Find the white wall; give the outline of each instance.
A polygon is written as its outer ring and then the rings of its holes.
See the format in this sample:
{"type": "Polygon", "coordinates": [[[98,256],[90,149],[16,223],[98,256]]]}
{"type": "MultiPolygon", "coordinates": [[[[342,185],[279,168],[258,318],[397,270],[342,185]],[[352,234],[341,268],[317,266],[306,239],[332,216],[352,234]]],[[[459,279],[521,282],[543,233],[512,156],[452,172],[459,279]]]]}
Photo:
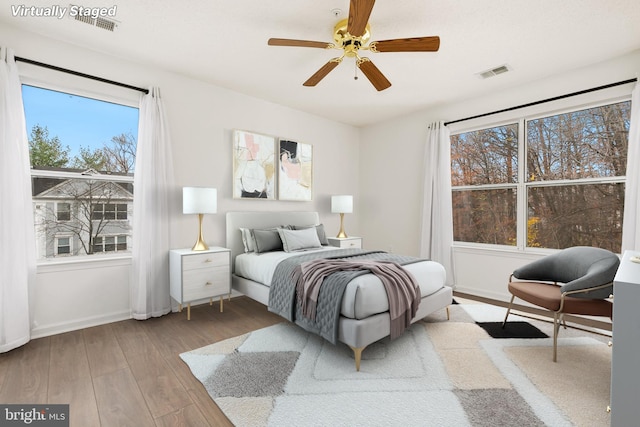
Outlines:
{"type": "MultiPolygon", "coordinates": [[[[558,96],[636,77],[640,71],[640,50],[628,55],[589,67],[542,79],[507,91],[488,93],[484,96],[444,105],[414,114],[364,128],[361,135],[363,149],[360,159],[361,201],[359,218],[361,231],[368,247],[378,247],[412,255],[419,255],[422,180],[424,148],[428,123],[435,121],[451,121],[558,96]]],[[[511,297],[505,288],[509,274],[516,268],[548,252],[499,248],[493,249],[457,245],[454,250],[456,290],[481,296],[507,301],[511,297]]],[[[610,99],[629,96],[634,85],[625,85],[616,88],[600,91],[526,109],[451,125],[452,132],[493,124],[525,114],[535,114],[610,99]]]]}
{"type": "MultiPolygon", "coordinates": [[[[218,188],[218,214],[205,216],[204,235],[210,245],[225,246],[225,212],[237,210],[317,210],[330,233],[338,232],[339,217],[330,213],[330,195],[335,194],[357,194],[359,183],[359,129],[334,122],[151,67],[121,60],[9,27],[2,27],[0,31],[1,44],[12,48],[18,56],[141,87],[159,86],[167,112],[172,142],[176,186],[172,194],[174,205],[174,222],[171,235],[173,248],[191,247],[197,236],[197,217],[181,214],[181,186],[209,186],[218,188]],[[313,171],[314,188],[312,202],[249,201],[232,199],[232,129],[242,129],[284,137],[313,145],[314,166],[313,171]]],[[[34,318],[34,336],[41,336],[129,317],[129,284],[130,260],[114,260],[106,262],[72,263],[61,266],[40,266],[32,307],[34,318]]],[[[99,84],[20,63],[21,73],[33,81],[43,80],[61,86],[82,86],[81,90],[87,94],[105,92],[124,99],[133,96],[113,86],[99,84]]],[[[358,223],[350,219],[348,230],[354,234],[359,234],[358,223]]]]}

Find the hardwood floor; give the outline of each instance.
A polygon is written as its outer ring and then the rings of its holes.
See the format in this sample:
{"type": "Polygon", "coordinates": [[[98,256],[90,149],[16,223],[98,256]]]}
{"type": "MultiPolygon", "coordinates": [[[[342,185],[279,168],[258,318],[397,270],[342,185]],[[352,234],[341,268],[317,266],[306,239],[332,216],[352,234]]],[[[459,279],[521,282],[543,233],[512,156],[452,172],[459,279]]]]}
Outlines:
{"type": "Polygon", "coordinates": [[[283,321],[280,317],[268,312],[266,307],[246,297],[238,297],[224,303],[224,313],[219,312],[218,302],[191,307],[191,321],[186,320],[186,311],[144,321],[128,320],[33,340],[24,346],[0,355],[0,403],[45,404],[70,404],[70,425],[79,427],[102,426],[228,426],[232,425],[213,402],[199,381],[194,378],[186,364],[178,357],[181,353],[283,321]]]}

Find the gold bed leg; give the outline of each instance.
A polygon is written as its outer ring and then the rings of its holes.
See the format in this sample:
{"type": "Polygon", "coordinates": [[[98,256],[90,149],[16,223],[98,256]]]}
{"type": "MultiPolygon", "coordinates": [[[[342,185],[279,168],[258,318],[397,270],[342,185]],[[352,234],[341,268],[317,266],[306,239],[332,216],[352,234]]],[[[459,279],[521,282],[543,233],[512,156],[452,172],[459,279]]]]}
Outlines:
{"type": "Polygon", "coordinates": [[[450,310],[449,306],[446,306],[446,310],[447,320],[450,320],[450,310]]]}
{"type": "Polygon", "coordinates": [[[362,353],[365,347],[358,348],[352,347],[350,346],[354,354],[355,361],[356,367],[356,371],[360,371],[360,365],[362,353]]]}

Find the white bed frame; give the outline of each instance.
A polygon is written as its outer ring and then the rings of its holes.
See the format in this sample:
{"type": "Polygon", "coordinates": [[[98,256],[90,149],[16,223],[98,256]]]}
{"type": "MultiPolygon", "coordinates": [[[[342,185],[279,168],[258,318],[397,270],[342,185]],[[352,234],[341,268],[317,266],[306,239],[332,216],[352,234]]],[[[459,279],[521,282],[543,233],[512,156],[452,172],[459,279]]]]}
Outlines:
{"type": "MultiPolygon", "coordinates": [[[[231,249],[233,271],[236,256],[244,252],[244,246],[239,228],[266,228],[284,225],[298,225],[302,226],[320,224],[318,212],[264,211],[259,212],[227,212],[226,217],[226,246],[231,249]]],[[[389,313],[385,312],[362,319],[340,318],[338,339],[349,346],[353,351],[357,369],[359,371],[362,351],[370,344],[390,335],[390,320],[389,313]]],[[[452,301],[452,289],[446,286],[436,292],[423,297],[416,314],[411,322],[415,322],[440,309],[446,308],[448,317],[448,306],[452,301]]],[[[239,292],[263,304],[268,305],[269,288],[259,283],[232,274],[232,287],[239,292]]]]}

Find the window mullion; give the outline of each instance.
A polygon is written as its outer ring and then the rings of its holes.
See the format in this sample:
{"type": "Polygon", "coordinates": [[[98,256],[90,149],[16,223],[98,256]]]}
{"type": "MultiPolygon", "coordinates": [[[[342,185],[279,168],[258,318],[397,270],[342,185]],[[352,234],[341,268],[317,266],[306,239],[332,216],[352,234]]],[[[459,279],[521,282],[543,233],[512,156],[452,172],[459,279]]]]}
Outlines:
{"type": "Polygon", "coordinates": [[[526,165],[527,161],[526,154],[526,125],[525,121],[522,117],[518,122],[518,172],[517,195],[517,249],[524,250],[527,245],[527,193],[525,184],[526,180],[526,165]]]}

